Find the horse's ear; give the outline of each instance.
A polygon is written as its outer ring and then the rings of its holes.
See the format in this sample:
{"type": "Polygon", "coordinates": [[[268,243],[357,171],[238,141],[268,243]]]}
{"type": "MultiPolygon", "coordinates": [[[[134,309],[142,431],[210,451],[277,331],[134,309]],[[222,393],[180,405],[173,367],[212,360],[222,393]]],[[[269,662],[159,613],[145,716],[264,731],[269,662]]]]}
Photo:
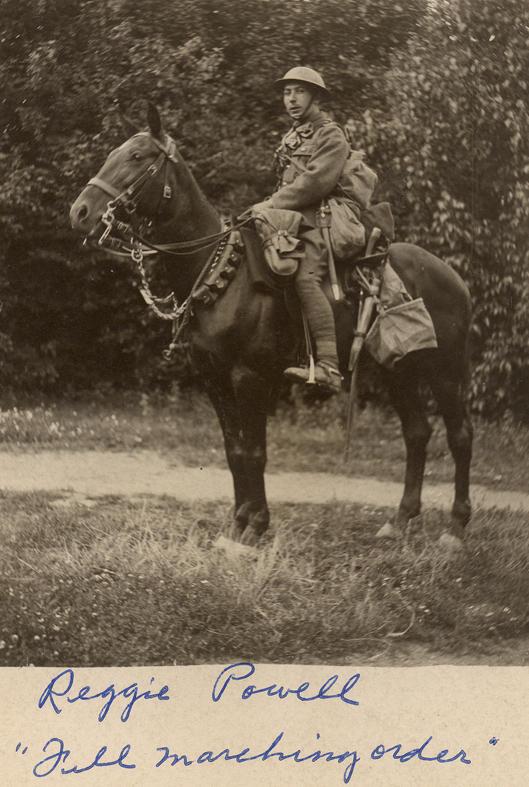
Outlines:
{"type": "Polygon", "coordinates": [[[163,135],[162,124],[161,118],[158,110],[156,106],[150,102],[148,103],[147,120],[149,129],[153,136],[161,139],[163,135]]]}
{"type": "Polygon", "coordinates": [[[126,115],[119,108],[118,113],[119,120],[122,127],[127,136],[130,137],[136,134],[140,131],[139,127],[126,115]]]}

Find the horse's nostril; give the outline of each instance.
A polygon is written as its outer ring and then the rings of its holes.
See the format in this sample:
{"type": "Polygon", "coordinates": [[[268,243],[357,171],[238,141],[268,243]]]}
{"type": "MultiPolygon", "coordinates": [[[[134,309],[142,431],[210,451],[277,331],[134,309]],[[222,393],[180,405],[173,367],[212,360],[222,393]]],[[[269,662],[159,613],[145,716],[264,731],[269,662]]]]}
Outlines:
{"type": "Polygon", "coordinates": [[[89,212],[87,207],[85,203],[79,207],[78,214],[78,218],[81,222],[87,218],[89,212]]]}

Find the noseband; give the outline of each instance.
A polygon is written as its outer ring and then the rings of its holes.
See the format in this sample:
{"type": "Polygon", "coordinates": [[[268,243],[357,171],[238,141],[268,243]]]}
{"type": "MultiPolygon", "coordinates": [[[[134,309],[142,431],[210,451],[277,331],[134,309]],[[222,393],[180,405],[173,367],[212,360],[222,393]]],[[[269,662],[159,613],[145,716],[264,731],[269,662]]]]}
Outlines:
{"type": "Polygon", "coordinates": [[[232,233],[252,220],[248,211],[239,218],[239,224],[223,226],[219,232],[193,240],[159,245],[155,245],[145,238],[141,222],[147,222],[146,231],[152,227],[153,220],[140,216],[138,209],[144,188],[160,171],[164,170],[164,183],[159,205],[172,197],[172,190],[168,180],[168,163],[178,164],[175,141],[167,135],[167,141],[165,145],[148,132],[139,132],[136,136],[147,136],[160,151],[154,163],[148,166],[125,190],[120,191],[97,175],[87,183],[98,188],[110,197],[101,221],[105,228],[96,243],[115,256],[132,258],[138,269],[141,280],[140,291],[145,301],[158,317],[173,321],[173,339],[170,351],[190,316],[193,295],[207,272],[215,268],[232,233]],[[151,291],[143,264],[143,257],[160,253],[181,256],[187,256],[213,247],[212,252],[199,274],[188,297],[180,306],[173,293],[161,298],[154,296],[151,291]],[[117,208],[123,208],[130,218],[129,223],[118,220],[115,215],[117,208]],[[111,235],[114,230],[118,235],[111,235]]]}
{"type": "MultiPolygon", "coordinates": [[[[177,164],[176,145],[173,139],[167,135],[167,141],[165,145],[148,132],[139,132],[135,137],[144,136],[149,137],[160,151],[158,156],[154,163],[150,165],[135,179],[131,185],[121,192],[112,185],[98,177],[92,177],[87,184],[98,188],[111,197],[101,218],[101,222],[106,226],[98,241],[98,245],[119,256],[132,256],[135,252],[134,238],[137,234],[138,222],[134,222],[136,229],[133,225],[133,218],[134,214],[138,215],[137,211],[142,194],[147,184],[163,169],[166,175],[160,200],[169,200],[172,196],[172,190],[168,180],[168,163],[177,164]],[[121,206],[131,218],[130,223],[119,221],[115,216],[115,211],[121,206]],[[123,240],[122,235],[129,235],[131,242],[130,246],[123,240]],[[111,236],[114,230],[119,233],[119,237],[111,236]]],[[[156,250],[145,249],[142,254],[155,254],[156,250]]]]}

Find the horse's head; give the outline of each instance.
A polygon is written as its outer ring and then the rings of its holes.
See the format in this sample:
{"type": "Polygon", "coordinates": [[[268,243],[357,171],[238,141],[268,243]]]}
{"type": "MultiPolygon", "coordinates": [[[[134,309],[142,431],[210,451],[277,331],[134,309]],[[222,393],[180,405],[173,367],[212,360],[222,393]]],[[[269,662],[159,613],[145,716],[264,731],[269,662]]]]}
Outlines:
{"type": "Polygon", "coordinates": [[[111,152],[96,176],[91,179],[71,207],[70,217],[72,228],[92,240],[102,240],[114,230],[132,225],[137,227],[143,221],[157,222],[166,220],[174,209],[176,192],[185,193],[185,183],[179,183],[188,173],[174,142],[165,132],[157,109],[150,104],[147,115],[148,131],[137,131],[123,144],[111,152]]]}

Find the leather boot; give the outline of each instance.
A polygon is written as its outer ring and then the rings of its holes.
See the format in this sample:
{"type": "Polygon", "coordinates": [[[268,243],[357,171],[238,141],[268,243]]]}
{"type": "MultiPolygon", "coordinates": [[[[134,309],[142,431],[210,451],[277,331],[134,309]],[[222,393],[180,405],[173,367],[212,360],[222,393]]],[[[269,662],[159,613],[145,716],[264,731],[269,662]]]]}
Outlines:
{"type": "MultiPolygon", "coordinates": [[[[337,367],[327,362],[320,361],[315,364],[314,372],[315,384],[319,387],[331,393],[340,393],[343,379],[337,367]]],[[[310,373],[309,367],[289,367],[284,371],[284,375],[293,381],[300,382],[309,383],[310,373]]]]}

